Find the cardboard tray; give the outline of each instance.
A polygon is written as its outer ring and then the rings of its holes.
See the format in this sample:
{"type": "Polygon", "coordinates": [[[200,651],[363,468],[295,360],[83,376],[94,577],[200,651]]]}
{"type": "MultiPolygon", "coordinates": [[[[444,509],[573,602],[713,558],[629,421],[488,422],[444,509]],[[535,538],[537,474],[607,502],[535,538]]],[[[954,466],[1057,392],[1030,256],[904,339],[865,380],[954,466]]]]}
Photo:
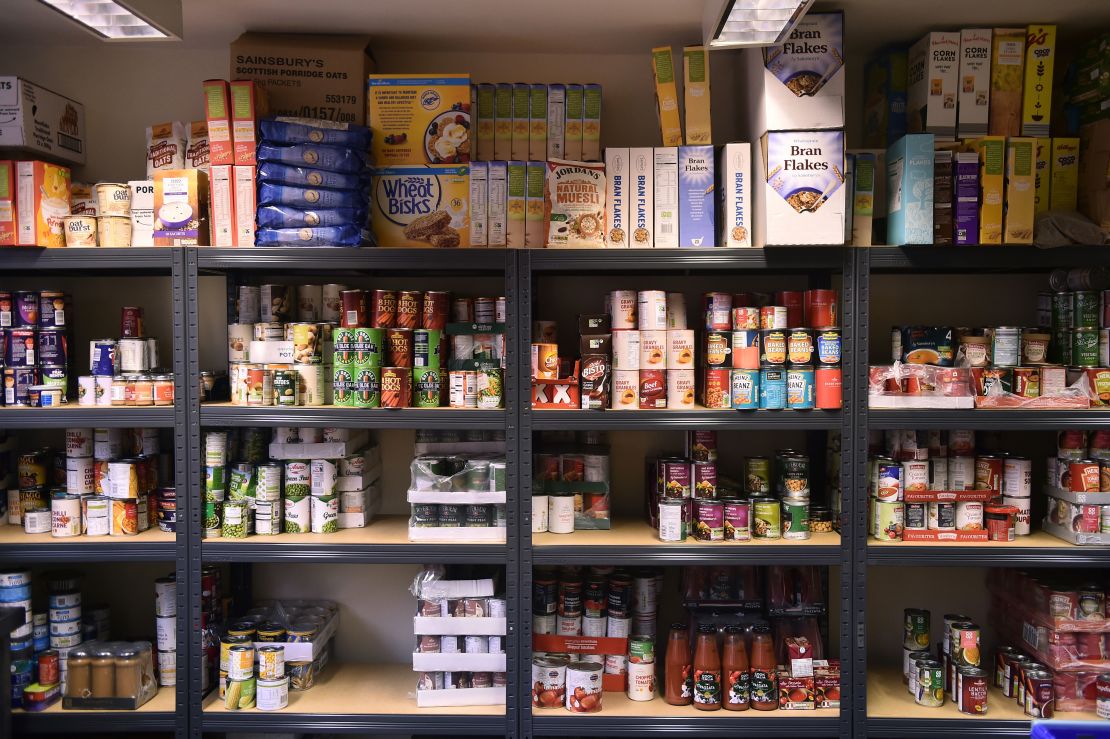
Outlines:
{"type": "Polygon", "coordinates": [[[926,502],[941,501],[945,502],[962,501],[989,501],[994,495],[994,491],[990,490],[937,491],[903,491],[904,502],[926,502]]]}
{"type": "Polygon", "coordinates": [[[1110,534],[1081,533],[1072,531],[1047,520],[1042,520],[1042,530],[1056,537],[1073,544],[1081,546],[1100,545],[1110,545],[1110,534]]]}
{"type": "Polygon", "coordinates": [[[417,707],[451,707],[501,705],[506,704],[506,687],[490,687],[488,688],[475,688],[440,690],[417,690],[417,707]]]}
{"type": "Polygon", "coordinates": [[[868,395],[869,409],[970,409],[975,407],[975,398],[971,396],[938,396],[934,397],[924,396],[890,395],[879,393],[872,393],[868,395]]]}
{"type": "Polygon", "coordinates": [[[988,531],[948,531],[926,530],[903,530],[902,542],[932,542],[939,541],[969,543],[984,543],[989,542],[988,531]]]}
{"type": "Polygon", "coordinates": [[[433,671],[452,672],[458,671],[473,672],[505,672],[507,661],[506,654],[481,654],[459,653],[446,654],[438,653],[413,653],[413,670],[419,672],[433,671]]]}
{"type": "Polygon", "coordinates": [[[495,593],[493,580],[489,578],[474,580],[439,580],[420,584],[418,597],[422,599],[452,599],[482,597],[493,597],[495,593]]]}
{"type": "MultiPolygon", "coordinates": [[[[274,460],[317,459],[336,459],[353,455],[362,452],[370,441],[369,430],[358,430],[348,441],[287,444],[272,442],[269,446],[269,457],[274,460]]],[[[380,453],[377,446],[364,450],[367,455],[367,469],[371,469],[380,462],[380,453]]]]}
{"type": "Polygon", "coordinates": [[[1090,504],[1110,505],[1110,492],[1101,492],[1079,493],[1054,487],[1046,484],[1043,489],[1044,495],[1060,499],[1079,505],[1090,504]]]}
{"type": "Polygon", "coordinates": [[[321,629],[316,638],[309,642],[287,642],[283,643],[265,642],[255,642],[254,646],[256,650],[261,647],[279,644],[284,647],[285,662],[302,662],[315,660],[325,649],[328,643],[336,633],[338,628],[339,617],[338,613],[321,629]]]}
{"type": "Polygon", "coordinates": [[[444,528],[434,527],[430,528],[409,526],[409,540],[415,542],[429,542],[452,543],[472,542],[505,543],[507,539],[507,527],[460,527],[444,528]]]}
{"type": "Polygon", "coordinates": [[[410,504],[435,503],[480,504],[501,504],[506,503],[507,491],[460,492],[423,490],[408,489],[407,494],[407,500],[410,504]]]}
{"type": "Polygon", "coordinates": [[[413,619],[414,626],[413,631],[414,635],[435,635],[439,636],[464,635],[507,635],[507,618],[501,617],[450,617],[440,616],[436,617],[418,616],[413,619]]]}

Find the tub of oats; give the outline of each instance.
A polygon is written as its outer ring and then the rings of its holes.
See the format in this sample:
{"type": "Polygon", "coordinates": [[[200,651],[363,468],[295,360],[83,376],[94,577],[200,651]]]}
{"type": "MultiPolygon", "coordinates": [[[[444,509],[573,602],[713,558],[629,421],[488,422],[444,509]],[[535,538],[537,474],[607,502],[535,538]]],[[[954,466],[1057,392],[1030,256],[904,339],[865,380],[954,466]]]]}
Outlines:
{"type": "Polygon", "coordinates": [[[604,163],[584,162],[548,159],[544,198],[547,233],[545,245],[549,247],[599,248],[604,246],[606,200],[606,176],[604,163]]]}

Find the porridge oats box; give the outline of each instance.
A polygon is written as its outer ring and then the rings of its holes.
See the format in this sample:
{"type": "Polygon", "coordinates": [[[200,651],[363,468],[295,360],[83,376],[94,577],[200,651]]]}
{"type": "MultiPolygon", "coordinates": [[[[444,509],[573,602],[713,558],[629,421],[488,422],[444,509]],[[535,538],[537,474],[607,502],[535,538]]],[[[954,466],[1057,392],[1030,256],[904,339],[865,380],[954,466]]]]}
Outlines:
{"type": "Polygon", "coordinates": [[[928,133],[908,134],[897,141],[888,149],[886,157],[887,196],[887,245],[920,244],[934,244],[933,216],[934,212],[934,135],[928,133]]]}
{"type": "Polygon", "coordinates": [[[159,170],[154,173],[154,246],[191,246],[208,245],[208,224],[203,208],[207,206],[209,199],[209,186],[208,177],[203,171],[195,169],[159,170]]]}
{"type": "Polygon", "coordinates": [[[150,247],[154,245],[153,238],[154,210],[154,180],[134,180],[127,183],[131,193],[130,217],[131,221],[131,246],[136,247],[150,247]]]}
{"type": "Polygon", "coordinates": [[[754,188],[756,216],[753,220],[756,229],[755,246],[811,244],[843,245],[844,241],[846,198],[844,183],[844,167],[845,145],[843,131],[819,131],[771,131],[761,137],[760,146],[752,152],[756,156],[753,171],[762,181],[754,188]]]}
{"type": "Polygon", "coordinates": [[[679,192],[678,173],[678,147],[655,147],[654,152],[654,248],[674,248],[679,246],[678,225],[679,192]]]}
{"type": "Polygon", "coordinates": [[[469,246],[469,198],[470,192],[469,169],[468,165],[411,165],[380,168],[373,170],[371,202],[371,225],[375,243],[380,247],[438,247],[443,248],[469,246]]]}
{"type": "Polygon", "coordinates": [[[65,236],[62,220],[70,214],[69,191],[71,177],[70,168],[40,161],[16,161],[15,165],[16,195],[16,244],[22,246],[65,247],[65,236]]]}
{"type": "Polygon", "coordinates": [[[85,111],[83,105],[19,77],[0,75],[0,148],[22,150],[32,155],[40,155],[74,164],[84,164],[86,160],[86,142],[85,111]]]}
{"type": "Polygon", "coordinates": [[[728,247],[751,247],[751,144],[738,142],[724,145],[720,150],[718,176],[718,189],[721,211],[718,245],[728,247]]]}
{"type": "Polygon", "coordinates": [[[960,32],[933,32],[927,34],[910,48],[908,59],[908,96],[907,129],[909,133],[931,133],[943,140],[953,140],[956,135],[960,40],[960,32]]]}
{"type": "Polygon", "coordinates": [[[958,138],[965,138],[986,135],[988,131],[989,116],[990,76],[990,63],[992,48],[992,30],[988,28],[962,29],[960,36],[958,87],[958,111],[957,132],[958,138]]]}
{"type": "Polygon", "coordinates": [[[678,152],[678,173],[679,195],[678,213],[679,227],[679,247],[711,247],[715,245],[715,162],[713,146],[681,146],[678,152]]]}
{"type": "Polygon", "coordinates": [[[526,248],[543,248],[545,239],[544,202],[544,195],[546,168],[544,161],[528,161],[526,165],[526,191],[525,244],[526,248]]]}
{"type": "Polygon", "coordinates": [[[551,247],[567,247],[580,248],[603,247],[605,243],[606,180],[604,163],[590,163],[556,159],[547,161],[547,172],[545,192],[545,219],[548,229],[546,246],[551,247]]]}
{"type": "Polygon", "coordinates": [[[629,148],[629,167],[629,246],[635,248],[649,248],[654,246],[654,148],[629,148]]]}
{"type": "Polygon", "coordinates": [[[372,131],[372,155],[376,167],[456,164],[469,162],[471,157],[470,78],[464,74],[441,75],[404,75],[368,76],[367,111],[369,125],[372,131]]]}
{"type": "Polygon", "coordinates": [[[1034,153],[1036,140],[1032,138],[1011,138],[1006,140],[1006,181],[1005,214],[1003,242],[1013,244],[1031,244],[1033,239],[1035,208],[1034,153]]]}
{"type": "Polygon", "coordinates": [[[15,182],[14,162],[9,160],[0,160],[0,246],[13,246],[16,242],[15,182]]]}
{"type": "Polygon", "coordinates": [[[605,164],[607,181],[606,204],[606,220],[608,231],[606,235],[606,246],[612,248],[629,247],[629,226],[628,222],[629,204],[629,149],[610,147],[605,150],[605,164]]]}

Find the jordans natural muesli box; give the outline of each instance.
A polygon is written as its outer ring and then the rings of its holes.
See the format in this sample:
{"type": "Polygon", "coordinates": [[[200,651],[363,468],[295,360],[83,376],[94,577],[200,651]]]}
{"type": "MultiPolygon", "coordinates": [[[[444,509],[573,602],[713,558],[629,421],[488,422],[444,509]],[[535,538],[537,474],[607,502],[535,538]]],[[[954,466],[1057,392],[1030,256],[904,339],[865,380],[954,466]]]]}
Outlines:
{"type": "Polygon", "coordinates": [[[759,147],[753,147],[755,177],[762,179],[755,186],[755,246],[810,244],[843,245],[845,229],[844,131],[771,131],[761,138],[759,147]]]}

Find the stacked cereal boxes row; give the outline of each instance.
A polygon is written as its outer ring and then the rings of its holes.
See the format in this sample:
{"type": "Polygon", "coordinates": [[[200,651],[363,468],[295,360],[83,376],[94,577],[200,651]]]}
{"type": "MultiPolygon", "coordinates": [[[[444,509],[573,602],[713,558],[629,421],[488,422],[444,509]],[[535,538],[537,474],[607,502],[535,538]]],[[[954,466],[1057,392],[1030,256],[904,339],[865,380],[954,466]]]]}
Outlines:
{"type": "Polygon", "coordinates": [[[204,102],[209,142],[210,227],[211,245],[220,247],[254,246],[256,229],[256,184],[258,121],[268,113],[268,99],[263,86],[251,80],[208,80],[203,83],[204,102]]]}
{"type": "MultiPolygon", "coordinates": [[[[513,160],[517,161],[557,159],[584,161],[600,161],[602,90],[599,84],[553,83],[513,83],[480,83],[470,85],[471,128],[476,131],[476,142],[469,152],[471,161],[513,160]]],[[[448,156],[441,160],[447,163],[467,160],[448,156]]]]}
{"type": "Polygon", "coordinates": [[[683,47],[683,87],[685,119],[685,139],[680,113],[674,61],[671,46],[652,48],[652,62],[658,122],[664,146],[695,145],[708,145],[712,143],[710,92],[710,65],[705,46],[683,47]]]}

